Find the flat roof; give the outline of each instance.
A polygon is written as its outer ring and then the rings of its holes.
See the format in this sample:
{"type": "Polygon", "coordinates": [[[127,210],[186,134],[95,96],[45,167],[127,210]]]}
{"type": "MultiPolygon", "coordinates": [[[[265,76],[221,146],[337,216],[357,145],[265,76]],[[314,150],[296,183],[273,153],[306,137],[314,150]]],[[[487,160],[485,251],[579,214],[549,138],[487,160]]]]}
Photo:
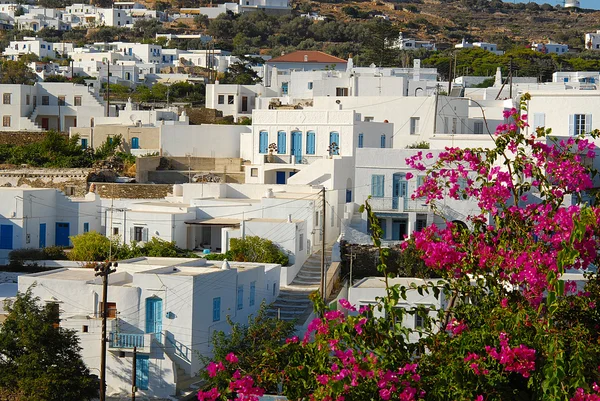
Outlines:
{"type": "Polygon", "coordinates": [[[185,221],[185,224],[196,225],[221,225],[231,227],[236,227],[241,225],[241,219],[223,218],[210,218],[208,219],[201,219],[191,220],[185,221]]]}
{"type": "Polygon", "coordinates": [[[57,280],[87,281],[95,279],[95,272],[93,268],[77,268],[65,267],[67,268],[58,269],[45,272],[34,273],[29,275],[23,277],[44,277],[57,280]]]}
{"type": "MultiPolygon", "coordinates": [[[[408,277],[402,278],[391,278],[387,280],[391,286],[395,285],[408,286],[412,283],[419,285],[425,284],[429,282],[434,282],[436,283],[442,279],[424,279],[408,277]]],[[[353,285],[353,288],[386,288],[385,278],[381,277],[368,277],[363,279],[357,283],[353,285]]]]}

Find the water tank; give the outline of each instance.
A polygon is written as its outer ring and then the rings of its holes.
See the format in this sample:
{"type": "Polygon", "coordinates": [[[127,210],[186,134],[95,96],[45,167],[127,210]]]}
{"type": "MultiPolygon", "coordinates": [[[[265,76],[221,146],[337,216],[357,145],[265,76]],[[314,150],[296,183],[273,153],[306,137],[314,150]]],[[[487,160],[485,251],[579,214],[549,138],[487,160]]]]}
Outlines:
{"type": "Polygon", "coordinates": [[[580,1],[578,0],[565,0],[565,4],[564,6],[565,8],[576,7],[580,8],[580,1]]]}

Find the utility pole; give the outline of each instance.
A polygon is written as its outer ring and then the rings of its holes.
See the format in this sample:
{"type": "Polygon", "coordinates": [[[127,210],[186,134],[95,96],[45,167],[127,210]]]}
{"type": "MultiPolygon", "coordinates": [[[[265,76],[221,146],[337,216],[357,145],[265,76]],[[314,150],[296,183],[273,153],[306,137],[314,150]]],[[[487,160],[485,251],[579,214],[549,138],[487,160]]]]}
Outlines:
{"type": "Polygon", "coordinates": [[[353,269],[353,261],[356,257],[357,256],[353,254],[353,245],[351,245],[350,248],[350,280],[349,284],[351,288],[353,283],[352,279],[353,269]]]}
{"type": "Polygon", "coordinates": [[[96,271],[95,276],[101,276],[103,288],[102,297],[102,323],[101,346],[101,355],[100,378],[100,401],[106,401],[106,349],[107,335],[106,331],[108,310],[107,303],[108,275],[116,271],[117,263],[114,263],[114,270],[112,262],[106,262],[95,266],[94,270],[96,271]]]}
{"type": "Polygon", "coordinates": [[[134,347],[133,351],[132,372],[132,386],[131,397],[131,401],[135,401],[136,385],[136,375],[137,365],[136,367],[137,359],[137,347],[134,347]]]}
{"type": "Polygon", "coordinates": [[[511,100],[513,97],[513,60],[511,56],[509,63],[509,89],[509,96],[511,100]]]}
{"type": "Polygon", "coordinates": [[[452,57],[455,55],[453,54],[450,59],[449,64],[449,70],[448,81],[449,79],[448,86],[448,95],[449,97],[451,92],[452,76],[452,72],[453,62],[452,57]]]}
{"type": "Polygon", "coordinates": [[[434,110],[435,110],[433,125],[433,134],[436,134],[437,125],[438,111],[438,101],[440,86],[439,84],[436,85],[435,98],[435,106],[434,110]]]}
{"type": "Polygon", "coordinates": [[[325,254],[326,232],[325,228],[326,216],[326,191],[324,187],[321,191],[322,199],[322,205],[321,228],[322,236],[321,253],[322,251],[321,260],[321,293],[323,301],[326,301],[327,298],[326,293],[326,275],[325,254]]]}
{"type": "Polygon", "coordinates": [[[109,55],[109,59],[107,65],[107,102],[106,117],[110,117],[110,53],[109,55]]]}

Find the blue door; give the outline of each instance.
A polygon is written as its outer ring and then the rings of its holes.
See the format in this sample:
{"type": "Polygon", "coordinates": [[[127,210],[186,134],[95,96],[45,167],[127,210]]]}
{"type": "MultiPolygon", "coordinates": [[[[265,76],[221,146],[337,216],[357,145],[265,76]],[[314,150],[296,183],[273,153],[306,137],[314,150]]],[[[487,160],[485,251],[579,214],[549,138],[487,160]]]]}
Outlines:
{"type": "Polygon", "coordinates": [[[13,249],[13,226],[11,225],[0,225],[0,249],[13,249]]]}
{"type": "Polygon", "coordinates": [[[137,137],[133,137],[131,140],[131,149],[139,149],[140,147],[139,142],[139,138],[137,137]]]}
{"type": "Polygon", "coordinates": [[[83,149],[87,149],[88,145],[88,139],[84,138],[83,138],[81,140],[81,148],[83,149]]]}
{"type": "Polygon", "coordinates": [[[146,333],[155,333],[155,337],[157,341],[161,342],[162,322],[162,299],[156,297],[146,298],[146,333]]]}
{"type": "Polygon", "coordinates": [[[46,246],[46,223],[41,223],[39,229],[39,248],[45,248],[46,246]]]}
{"type": "Polygon", "coordinates": [[[69,246],[69,240],[70,230],[69,223],[59,222],[56,223],[55,238],[55,246],[69,246]]]}
{"type": "Polygon", "coordinates": [[[352,190],[348,189],[346,191],[346,203],[348,203],[352,202],[352,190]]]}
{"type": "Polygon", "coordinates": [[[330,142],[329,140],[330,145],[330,149],[329,154],[332,155],[339,155],[339,149],[340,145],[339,138],[339,133],[337,132],[330,132],[330,142]]]}
{"type": "Polygon", "coordinates": [[[293,132],[292,132],[291,136],[292,144],[291,153],[295,159],[295,163],[301,163],[302,155],[302,133],[297,131],[293,132]]]}
{"type": "Polygon", "coordinates": [[[139,355],[139,353],[136,357],[136,386],[138,390],[147,390],[149,381],[149,355],[139,355]]]}
{"type": "Polygon", "coordinates": [[[276,174],[276,184],[285,184],[286,182],[286,175],[285,171],[277,171],[276,174]]]}
{"type": "Polygon", "coordinates": [[[404,179],[404,174],[393,174],[393,180],[392,197],[393,195],[392,204],[392,209],[398,209],[399,203],[399,198],[406,198],[407,194],[407,183],[404,179]]]}

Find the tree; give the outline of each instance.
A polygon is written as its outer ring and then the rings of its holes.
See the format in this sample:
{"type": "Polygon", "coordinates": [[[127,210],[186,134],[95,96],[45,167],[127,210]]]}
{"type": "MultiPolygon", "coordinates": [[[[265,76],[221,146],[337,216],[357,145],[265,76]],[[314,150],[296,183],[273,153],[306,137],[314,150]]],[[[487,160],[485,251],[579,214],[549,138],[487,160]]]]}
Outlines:
{"type": "Polygon", "coordinates": [[[367,34],[363,46],[363,50],[360,54],[360,60],[363,65],[369,65],[373,63],[380,67],[395,66],[398,52],[393,46],[394,42],[399,38],[399,29],[386,20],[377,18],[366,24],[367,34]]]}
{"type": "Polygon", "coordinates": [[[24,62],[18,61],[6,60],[1,63],[0,68],[0,84],[19,84],[32,85],[35,83],[37,76],[24,62]]]}
{"type": "Polygon", "coordinates": [[[73,244],[73,249],[68,254],[69,260],[90,262],[107,260],[109,256],[111,245],[110,239],[101,234],[94,231],[89,232],[70,237],[73,244]]]}
{"type": "Polygon", "coordinates": [[[288,256],[275,244],[271,241],[257,236],[247,236],[244,238],[232,238],[230,244],[230,253],[235,261],[245,262],[268,263],[277,263],[286,266],[289,261],[288,256]]]}
{"type": "Polygon", "coordinates": [[[251,61],[243,57],[240,57],[240,61],[230,64],[221,81],[223,83],[232,84],[247,85],[251,85],[256,84],[261,82],[261,79],[258,75],[256,71],[251,68],[251,61]]]}
{"type": "MultiPolygon", "coordinates": [[[[409,166],[428,175],[413,197],[425,201],[435,210],[439,200],[474,198],[480,211],[463,222],[447,221],[444,226],[432,225],[415,234],[406,244],[427,266],[442,276],[443,280],[416,281],[406,286],[390,284],[387,265],[389,250],[382,247],[383,232],[368,201],[361,210],[367,213],[374,243],[379,249],[379,265],[387,293],[375,303],[358,307],[340,299],[340,310],[328,309],[316,292],[314,298],[316,318],[309,323],[305,339],[291,338],[275,352],[285,354],[288,364],[282,371],[264,370],[283,383],[283,394],[289,399],[339,400],[343,399],[495,401],[508,400],[555,400],[590,401],[600,399],[599,379],[600,349],[600,279],[594,267],[600,262],[600,206],[582,201],[582,193],[592,190],[597,172],[584,160],[593,160],[597,150],[594,140],[600,136],[599,130],[561,140],[542,127],[527,131],[526,105],[531,96],[524,94],[519,109],[506,110],[502,116],[512,123],[498,126],[492,149],[447,148],[435,161],[433,155],[418,151],[406,161],[409,166]],[[436,297],[441,307],[426,305],[398,307],[409,302],[408,292],[436,297]],[[565,272],[572,269],[586,272],[579,277],[580,283],[565,280],[565,272]]],[[[263,390],[245,371],[237,370],[235,357],[228,357],[227,364],[209,365],[208,375],[217,379],[217,386],[200,391],[199,400],[223,400],[236,395],[246,399],[262,395],[263,390]]]]}
{"type": "Polygon", "coordinates": [[[6,400],[75,401],[92,399],[98,395],[98,381],[91,375],[81,358],[78,339],[74,331],[58,327],[58,311],[57,304],[48,304],[44,307],[40,305],[40,299],[32,297],[31,288],[24,293],[19,293],[14,301],[5,303],[8,314],[0,328],[0,398],[6,400]]]}

